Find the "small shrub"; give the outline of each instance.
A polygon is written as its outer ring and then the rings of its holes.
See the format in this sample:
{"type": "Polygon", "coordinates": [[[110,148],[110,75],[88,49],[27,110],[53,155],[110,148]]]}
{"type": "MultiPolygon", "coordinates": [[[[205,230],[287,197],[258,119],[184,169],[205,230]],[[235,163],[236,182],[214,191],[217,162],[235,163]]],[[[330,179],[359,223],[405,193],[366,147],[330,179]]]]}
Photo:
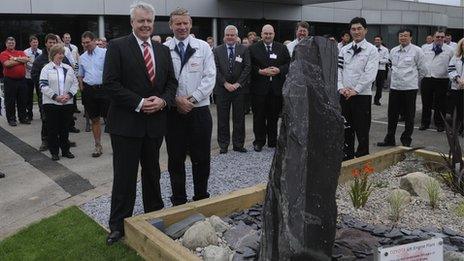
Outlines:
{"type": "Polygon", "coordinates": [[[439,182],[434,179],[432,179],[426,184],[425,188],[427,192],[429,201],[430,206],[431,204],[432,209],[434,209],[438,206],[438,202],[440,198],[441,190],[439,182]]]}
{"type": "Polygon", "coordinates": [[[390,219],[395,223],[399,221],[402,215],[403,210],[404,210],[407,205],[407,195],[403,194],[398,190],[394,190],[390,196],[389,195],[388,201],[390,208],[390,219]]]}
{"type": "Polygon", "coordinates": [[[455,214],[460,217],[463,217],[464,219],[464,201],[462,201],[462,203],[461,201],[455,209],[455,214]]]}
{"type": "Polygon", "coordinates": [[[370,195],[372,191],[372,183],[368,181],[368,176],[374,172],[374,169],[367,162],[362,169],[353,169],[352,174],[354,180],[351,184],[349,193],[354,207],[357,208],[364,207],[367,202],[370,195]]]}

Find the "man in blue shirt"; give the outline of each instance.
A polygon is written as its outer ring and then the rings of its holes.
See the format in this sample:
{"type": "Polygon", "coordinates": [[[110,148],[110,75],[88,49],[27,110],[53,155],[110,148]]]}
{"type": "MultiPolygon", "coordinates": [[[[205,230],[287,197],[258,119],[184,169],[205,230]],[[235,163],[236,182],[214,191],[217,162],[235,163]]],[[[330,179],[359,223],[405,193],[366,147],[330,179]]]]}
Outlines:
{"type": "Polygon", "coordinates": [[[92,123],[92,131],[95,142],[95,149],[91,157],[99,157],[102,153],[100,117],[106,117],[108,109],[109,101],[102,87],[102,80],[106,49],[100,48],[96,45],[95,36],[90,30],[83,33],[81,38],[83,47],[86,51],[80,56],[78,77],[79,81],[79,86],[82,93],[82,100],[86,111],[92,123]]]}

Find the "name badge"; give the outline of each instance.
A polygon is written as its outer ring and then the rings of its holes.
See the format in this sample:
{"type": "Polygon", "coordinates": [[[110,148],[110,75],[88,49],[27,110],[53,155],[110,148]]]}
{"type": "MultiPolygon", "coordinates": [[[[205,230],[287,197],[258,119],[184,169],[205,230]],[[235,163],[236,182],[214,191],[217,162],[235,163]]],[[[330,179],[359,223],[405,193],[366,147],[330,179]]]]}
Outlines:
{"type": "Polygon", "coordinates": [[[271,54],[270,54],[269,58],[272,59],[277,59],[277,55],[273,53],[271,54]]]}
{"type": "Polygon", "coordinates": [[[199,72],[200,70],[200,64],[196,62],[191,62],[190,65],[190,72],[199,72]]]}
{"type": "Polygon", "coordinates": [[[235,59],[236,62],[241,63],[242,63],[243,59],[239,56],[238,55],[235,59]]]}

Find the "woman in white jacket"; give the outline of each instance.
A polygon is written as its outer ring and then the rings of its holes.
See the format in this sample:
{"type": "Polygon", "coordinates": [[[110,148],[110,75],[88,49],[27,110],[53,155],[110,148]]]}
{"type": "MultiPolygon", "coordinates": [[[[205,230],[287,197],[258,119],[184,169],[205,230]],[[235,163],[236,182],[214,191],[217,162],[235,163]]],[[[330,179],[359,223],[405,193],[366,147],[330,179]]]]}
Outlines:
{"type": "Polygon", "coordinates": [[[459,133],[463,135],[463,126],[462,126],[464,114],[463,102],[464,96],[464,38],[458,42],[455,53],[455,55],[450,61],[448,71],[451,82],[451,87],[450,96],[452,100],[453,104],[453,113],[456,108],[457,114],[457,124],[459,127],[459,133]]]}
{"type": "Polygon", "coordinates": [[[68,139],[69,135],[69,126],[72,119],[72,114],[74,109],[73,104],[73,97],[76,93],[78,88],[78,82],[72,67],[62,62],[65,55],[65,47],[61,44],[57,44],[50,48],[49,55],[50,62],[43,67],[40,76],[39,83],[43,97],[43,108],[47,117],[48,136],[47,137],[49,150],[52,156],[52,160],[59,160],[58,152],[61,147],[62,157],[74,158],[74,155],[70,152],[68,139]]]}

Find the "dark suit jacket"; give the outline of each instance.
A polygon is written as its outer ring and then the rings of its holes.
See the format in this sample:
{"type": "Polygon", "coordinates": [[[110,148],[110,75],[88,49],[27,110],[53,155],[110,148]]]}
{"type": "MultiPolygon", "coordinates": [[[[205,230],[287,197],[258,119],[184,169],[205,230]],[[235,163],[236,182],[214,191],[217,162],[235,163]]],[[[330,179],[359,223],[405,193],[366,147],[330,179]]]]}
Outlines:
{"type": "Polygon", "coordinates": [[[130,35],[110,41],[106,55],[103,74],[103,85],[107,92],[111,102],[109,108],[107,119],[108,131],[112,134],[129,137],[143,137],[147,135],[151,137],[161,137],[166,134],[166,109],[148,115],[142,112],[135,111],[142,98],[146,98],[155,95],[165,100],[168,106],[172,106],[175,102],[176,91],[178,83],[175,77],[171,56],[168,47],[158,43],[152,42],[155,59],[156,72],[154,85],[151,84],[143,58],[141,50],[134,35],[130,35]]]}
{"type": "Polygon", "coordinates": [[[272,52],[278,57],[275,59],[270,59],[270,58],[265,45],[263,41],[260,41],[249,47],[252,68],[252,72],[250,88],[250,92],[255,95],[266,95],[271,93],[277,96],[282,95],[282,87],[285,81],[289,66],[290,58],[288,50],[283,44],[274,41],[272,45],[272,52]],[[279,67],[280,72],[281,73],[273,77],[271,82],[270,77],[263,76],[258,73],[258,70],[266,68],[272,66],[279,67]]]}
{"type": "Polygon", "coordinates": [[[232,74],[229,73],[229,60],[227,48],[227,44],[223,44],[213,49],[217,71],[216,76],[216,85],[214,89],[214,94],[225,94],[230,92],[226,89],[225,90],[224,84],[226,81],[233,84],[238,82],[242,86],[234,92],[241,93],[249,93],[248,87],[249,77],[251,70],[251,66],[250,57],[249,53],[248,48],[240,44],[236,44],[234,56],[242,58],[241,62],[236,61],[236,58],[234,58],[234,62],[232,74]]]}

